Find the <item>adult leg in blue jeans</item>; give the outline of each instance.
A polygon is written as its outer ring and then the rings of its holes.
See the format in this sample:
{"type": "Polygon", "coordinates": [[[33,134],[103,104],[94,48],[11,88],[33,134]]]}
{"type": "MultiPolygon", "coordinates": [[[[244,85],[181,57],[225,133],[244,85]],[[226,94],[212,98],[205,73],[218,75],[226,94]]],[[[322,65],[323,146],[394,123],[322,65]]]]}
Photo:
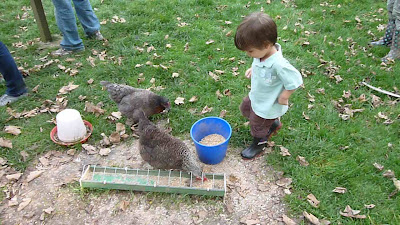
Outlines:
{"type": "MultiPolygon", "coordinates": [[[[81,38],[79,37],[74,10],[72,5],[71,0],[52,0],[55,7],[55,15],[57,24],[63,36],[63,40],[61,42],[61,48],[51,54],[56,56],[60,56],[67,55],[74,52],[78,52],[84,50],[84,46],[81,38]]],[[[73,0],[74,5],[78,18],[82,25],[86,34],[90,37],[99,40],[104,39],[100,32],[100,25],[98,19],[94,13],[91,5],[89,0],[73,0]]]]}
{"type": "Polygon", "coordinates": [[[6,46],[0,41],[0,72],[3,76],[6,82],[6,93],[0,97],[0,106],[4,106],[11,103],[16,101],[20,98],[26,95],[27,91],[25,83],[21,74],[12,56],[6,46]]]}

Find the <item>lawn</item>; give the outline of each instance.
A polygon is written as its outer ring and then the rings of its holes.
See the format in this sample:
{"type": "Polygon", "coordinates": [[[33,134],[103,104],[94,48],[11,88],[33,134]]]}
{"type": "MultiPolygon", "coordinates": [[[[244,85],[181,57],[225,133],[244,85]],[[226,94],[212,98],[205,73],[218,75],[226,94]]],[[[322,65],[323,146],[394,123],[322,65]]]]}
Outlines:
{"type": "MultiPolygon", "coordinates": [[[[266,156],[267,163],[271,164],[293,179],[292,194],[286,198],[292,216],[296,217],[306,211],[321,219],[326,219],[335,224],[400,224],[400,193],[393,195],[395,189],[392,180],[382,175],[387,169],[400,176],[400,107],[397,99],[372,90],[359,82],[364,81],[376,87],[399,93],[400,83],[400,64],[381,65],[380,59],[388,52],[389,48],[368,46],[369,42],[383,36],[387,18],[386,1],[360,0],[331,0],[322,2],[311,0],[253,1],[223,0],[219,1],[203,0],[139,0],[135,1],[121,0],[91,0],[101,24],[101,31],[108,41],[104,43],[84,38],[83,29],[79,28],[87,51],[71,57],[55,58],[48,54],[54,49],[42,49],[38,41],[39,33],[28,0],[0,1],[0,40],[6,44],[21,68],[29,73],[25,79],[30,91],[29,96],[8,107],[0,108],[0,136],[13,142],[13,148],[0,147],[0,156],[8,161],[15,168],[22,171],[39,155],[51,150],[64,151],[68,149],[53,143],[48,136],[57,113],[40,111],[45,101],[51,100],[55,106],[57,96],[66,97],[68,108],[78,109],[84,118],[93,124],[94,132],[88,143],[95,145],[102,139],[101,132],[110,135],[115,129],[115,122],[107,118],[118,109],[98,83],[102,80],[123,83],[142,88],[150,88],[154,91],[169,98],[173,105],[169,114],[156,116],[154,120],[169,118],[173,135],[188,139],[191,125],[197,120],[206,116],[219,116],[222,110],[226,110],[225,118],[233,127],[232,146],[242,148],[248,145],[251,139],[248,128],[238,109],[241,99],[248,94],[250,82],[244,78],[244,73],[253,61],[235,47],[233,41],[235,29],[245,15],[251,12],[263,10],[274,18],[278,26],[279,42],[282,46],[284,56],[303,74],[304,86],[295,92],[290,99],[290,111],[281,118],[284,126],[273,140],[275,144],[274,151],[266,156]],[[353,219],[340,215],[347,205],[361,213],[366,219],[353,219]],[[102,102],[104,113],[98,116],[85,110],[85,102],[96,104],[102,102]],[[22,133],[17,136],[6,133],[3,128],[8,125],[20,126],[22,133]],[[59,95],[59,89],[71,82],[79,87],[67,94],[59,95]],[[32,110],[36,113],[30,117],[12,118],[10,111],[21,113],[32,110]],[[320,202],[316,209],[307,202],[307,195],[313,193],[320,202]],[[300,155],[310,164],[304,167],[295,159],[300,155]],[[348,191],[343,194],[331,192],[337,187],[344,187],[348,191]],[[282,157],[280,146],[287,148],[291,155],[282,157]],[[185,98],[184,104],[177,105],[172,102],[179,97],[185,98]],[[374,167],[374,162],[385,166],[382,171],[374,167]],[[205,106],[212,107],[212,112],[202,113],[205,106]],[[188,102],[194,96],[198,96],[196,102],[188,102]],[[371,204],[376,205],[371,210],[364,207],[371,204]],[[213,79],[210,72],[218,76],[218,81],[213,79]],[[68,68],[79,71],[75,75],[68,68]]],[[[43,1],[50,30],[53,35],[59,34],[51,1],[43,1]]],[[[5,91],[4,82],[0,87],[0,94],[5,91]]],[[[126,122],[124,118],[117,122],[126,122]]]]}

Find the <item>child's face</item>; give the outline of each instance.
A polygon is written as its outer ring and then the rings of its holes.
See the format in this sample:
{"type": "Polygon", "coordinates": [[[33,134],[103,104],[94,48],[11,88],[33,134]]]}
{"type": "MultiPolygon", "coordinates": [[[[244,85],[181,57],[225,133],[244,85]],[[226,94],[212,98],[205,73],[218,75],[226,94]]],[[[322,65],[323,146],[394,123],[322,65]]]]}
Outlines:
{"type": "Polygon", "coordinates": [[[266,45],[266,46],[260,49],[256,48],[249,48],[249,49],[245,51],[249,57],[256,58],[260,58],[260,59],[270,55],[273,49],[271,49],[275,46],[273,45],[269,44],[271,45],[266,45]]]}

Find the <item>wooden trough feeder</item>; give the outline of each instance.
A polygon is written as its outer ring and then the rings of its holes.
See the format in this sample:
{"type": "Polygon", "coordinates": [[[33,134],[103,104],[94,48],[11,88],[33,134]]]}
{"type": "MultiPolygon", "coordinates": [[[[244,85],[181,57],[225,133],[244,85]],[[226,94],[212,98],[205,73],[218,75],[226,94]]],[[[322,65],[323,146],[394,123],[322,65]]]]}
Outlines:
{"type": "Polygon", "coordinates": [[[203,177],[207,177],[207,181],[201,180],[203,181],[196,180],[192,173],[180,171],[164,170],[150,170],[110,167],[105,167],[93,165],[85,165],[80,180],[80,184],[82,188],[92,188],[111,189],[128,190],[152,192],[159,192],[200,195],[217,196],[225,196],[226,190],[226,181],[225,174],[203,173],[203,177]]]}

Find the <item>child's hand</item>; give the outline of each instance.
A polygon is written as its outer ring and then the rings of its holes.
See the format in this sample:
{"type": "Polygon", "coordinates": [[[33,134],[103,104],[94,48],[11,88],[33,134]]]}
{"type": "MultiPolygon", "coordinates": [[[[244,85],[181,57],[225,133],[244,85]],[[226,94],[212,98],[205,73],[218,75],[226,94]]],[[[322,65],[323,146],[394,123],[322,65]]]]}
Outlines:
{"type": "Polygon", "coordinates": [[[278,99],[278,103],[281,105],[288,105],[288,98],[287,98],[280,96],[278,99]]]}
{"type": "Polygon", "coordinates": [[[246,78],[250,79],[252,74],[252,68],[248,68],[250,69],[246,70],[245,75],[246,78]]]}

